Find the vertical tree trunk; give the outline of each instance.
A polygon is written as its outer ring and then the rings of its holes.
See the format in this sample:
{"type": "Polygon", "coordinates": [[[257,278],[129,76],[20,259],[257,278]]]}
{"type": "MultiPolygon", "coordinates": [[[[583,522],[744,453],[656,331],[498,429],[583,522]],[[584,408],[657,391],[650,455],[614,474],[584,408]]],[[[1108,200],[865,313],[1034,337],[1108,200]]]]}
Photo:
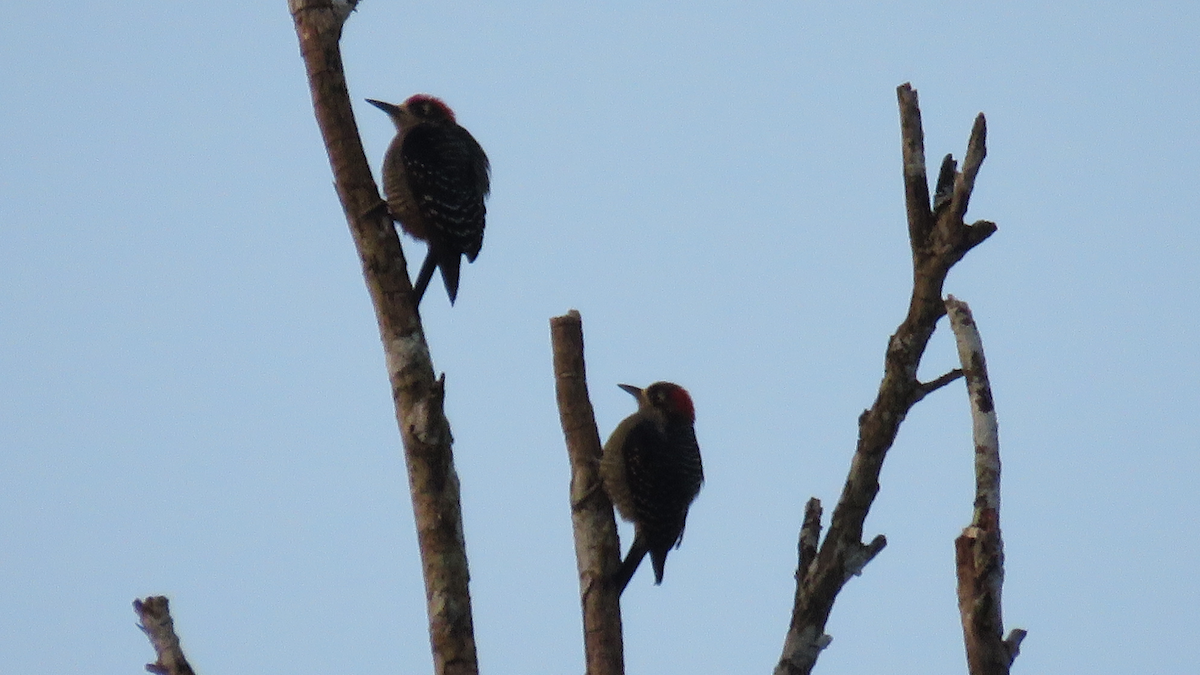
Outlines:
{"type": "Polygon", "coordinates": [[[607,582],[620,564],[620,547],[612,505],[600,482],[599,465],[602,447],[587,389],[581,318],[577,311],[573,310],[566,315],[550,319],[557,401],[571,467],[570,497],[584,627],[585,655],[588,675],[620,675],[624,673],[622,628],[618,588],[607,582]]]}

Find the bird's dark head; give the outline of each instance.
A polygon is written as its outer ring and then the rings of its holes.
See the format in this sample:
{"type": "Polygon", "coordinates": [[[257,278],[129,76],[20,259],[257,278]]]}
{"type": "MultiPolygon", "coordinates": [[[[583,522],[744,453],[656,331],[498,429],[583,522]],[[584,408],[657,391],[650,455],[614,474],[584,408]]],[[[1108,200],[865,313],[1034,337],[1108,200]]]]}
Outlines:
{"type": "Polygon", "coordinates": [[[441,99],[425,94],[416,94],[408,98],[401,107],[419,121],[440,122],[455,122],[455,116],[453,112],[441,99]]]}
{"type": "Polygon", "coordinates": [[[694,423],[695,419],[694,404],[688,392],[679,385],[669,382],[659,381],[643,389],[629,385],[622,384],[618,386],[638,399],[639,408],[648,407],[660,410],[669,417],[681,418],[685,419],[690,423],[694,423]]]}

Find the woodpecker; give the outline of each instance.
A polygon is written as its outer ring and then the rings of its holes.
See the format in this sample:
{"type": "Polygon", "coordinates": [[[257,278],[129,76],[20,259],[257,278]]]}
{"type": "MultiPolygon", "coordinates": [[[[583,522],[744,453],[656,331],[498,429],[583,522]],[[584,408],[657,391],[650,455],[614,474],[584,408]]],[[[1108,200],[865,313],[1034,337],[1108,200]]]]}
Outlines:
{"type": "Polygon", "coordinates": [[[390,214],[410,236],[428,243],[428,252],[413,288],[418,306],[435,268],[439,268],[452,306],[456,299],[462,255],[472,263],[481,249],[485,224],[485,200],[490,190],[490,163],[482,147],[467,130],[457,124],[454,113],[442,100],[417,93],[398,105],[370,99],[366,101],[387,113],[398,130],[386,153],[383,168],[383,185],[390,214]]]}
{"type": "Polygon", "coordinates": [[[612,582],[623,592],[646,553],[650,554],[655,576],[655,585],[661,584],[667,553],[681,543],[688,510],[703,484],[704,477],[700,453],[694,430],[695,415],[693,402],[687,391],[678,385],[670,382],[657,382],[643,389],[625,384],[617,385],[638,400],[638,410],[619,424],[604,445],[601,462],[601,476],[606,491],[622,517],[635,525],[634,541],[612,582]]]}

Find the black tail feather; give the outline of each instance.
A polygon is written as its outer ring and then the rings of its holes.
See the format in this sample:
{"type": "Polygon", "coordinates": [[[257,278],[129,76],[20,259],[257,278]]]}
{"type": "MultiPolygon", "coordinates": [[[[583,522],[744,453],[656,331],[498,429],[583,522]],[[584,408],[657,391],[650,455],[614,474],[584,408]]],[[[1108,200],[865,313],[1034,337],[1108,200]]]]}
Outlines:
{"type": "Polygon", "coordinates": [[[432,247],[431,247],[428,252],[414,286],[415,302],[416,306],[419,306],[437,264],[437,257],[432,247]]]}
{"type": "Polygon", "coordinates": [[[662,582],[664,571],[666,558],[670,548],[659,550],[651,550],[650,553],[651,560],[655,575],[655,584],[659,586],[662,582]]]}
{"type": "MultiPolygon", "coordinates": [[[[613,575],[613,584],[618,587],[618,594],[622,593],[630,581],[648,550],[641,537],[635,537],[629,551],[617,572],[613,575]]],[[[660,574],[658,579],[661,580],[660,574]]]]}
{"type": "Polygon", "coordinates": [[[455,301],[458,290],[462,253],[452,251],[439,254],[437,264],[440,269],[446,290],[450,300],[452,306],[455,301]]]}

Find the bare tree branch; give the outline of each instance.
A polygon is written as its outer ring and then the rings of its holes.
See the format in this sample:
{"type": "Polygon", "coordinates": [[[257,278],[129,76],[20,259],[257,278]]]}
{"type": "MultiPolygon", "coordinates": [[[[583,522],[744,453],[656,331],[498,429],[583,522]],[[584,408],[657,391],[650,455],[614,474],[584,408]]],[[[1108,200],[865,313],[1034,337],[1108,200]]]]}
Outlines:
{"type": "Polygon", "coordinates": [[[917,398],[914,403],[918,402],[931,393],[964,376],[962,369],[954,369],[931,381],[918,384],[917,398]]]}
{"type": "Polygon", "coordinates": [[[132,605],[139,617],[139,626],[148,637],[157,655],[156,663],[145,665],[147,671],[161,675],[196,675],[183,654],[178,637],[174,630],[173,621],[170,615],[168,598],[161,596],[151,596],[144,600],[136,599],[132,605]]]}
{"type": "Polygon", "coordinates": [[[815,561],[821,532],[821,519],[823,510],[819,499],[812,497],[806,504],[804,518],[798,545],[798,566],[796,574],[797,583],[802,580],[808,565],[815,561]]]}
{"type": "Polygon", "coordinates": [[[968,149],[964,160],[962,173],[958,174],[958,180],[955,182],[951,209],[955,217],[960,220],[965,216],[976,177],[986,155],[986,120],[981,112],[975,120],[968,145],[968,149]]]}
{"type": "Polygon", "coordinates": [[[997,419],[980,335],[967,304],[949,296],[945,303],[955,337],[960,360],[965,373],[972,414],[976,488],[972,522],[955,541],[958,600],[970,675],[1007,675],[1026,632],[1017,628],[1007,639],[1002,639],[1001,595],[1004,572],[1003,545],[999,523],[1001,466],[1000,461],[997,419]]]}
{"type": "Polygon", "coordinates": [[[557,401],[571,467],[570,497],[583,617],[587,675],[620,675],[624,674],[622,627],[618,587],[608,582],[620,564],[620,547],[612,505],[600,482],[599,465],[602,447],[587,389],[581,316],[573,309],[568,314],[550,319],[557,401]]]}
{"type": "MultiPolygon", "coordinates": [[[[922,126],[916,92],[907,83],[897,89],[901,121],[903,169],[908,226],[913,259],[913,286],[908,313],[888,343],[884,373],[874,404],[859,417],[859,436],[850,471],[824,540],[813,563],[807,565],[798,585],[791,622],[775,675],[797,675],[810,673],[820,652],[831,640],[823,632],[834,602],[843,585],[887,544],[882,534],[867,544],[862,544],[863,524],[879,488],[878,480],[884,460],[909,409],[931,390],[916,379],[922,355],[939,319],[945,312],[941,294],[948,270],[972,248],[996,231],[995,224],[982,222],[966,226],[962,218],[984,152],[985,128],[982,114],[977,118],[968,151],[968,165],[972,166],[970,179],[956,177],[954,207],[941,210],[934,221],[926,175],[922,126]]],[[[940,183],[947,183],[954,160],[946,158],[940,183]]]]}
{"type": "Polygon", "coordinates": [[[903,177],[905,188],[905,198],[910,240],[914,257],[926,244],[933,225],[926,170],[923,131],[916,93],[907,83],[898,89],[901,113],[903,177]]]}
{"type": "Polygon", "coordinates": [[[337,190],[362,263],[364,277],[375,308],[405,454],[424,575],[434,671],[438,675],[474,675],[478,670],[472,618],[458,479],[453,463],[450,426],[443,413],[444,379],[435,378],[399,239],[374,180],[357,131],[340,56],[339,40],[343,24],[357,3],[340,0],[288,0],[308,76],[316,116],[330,160],[337,190]]]}

